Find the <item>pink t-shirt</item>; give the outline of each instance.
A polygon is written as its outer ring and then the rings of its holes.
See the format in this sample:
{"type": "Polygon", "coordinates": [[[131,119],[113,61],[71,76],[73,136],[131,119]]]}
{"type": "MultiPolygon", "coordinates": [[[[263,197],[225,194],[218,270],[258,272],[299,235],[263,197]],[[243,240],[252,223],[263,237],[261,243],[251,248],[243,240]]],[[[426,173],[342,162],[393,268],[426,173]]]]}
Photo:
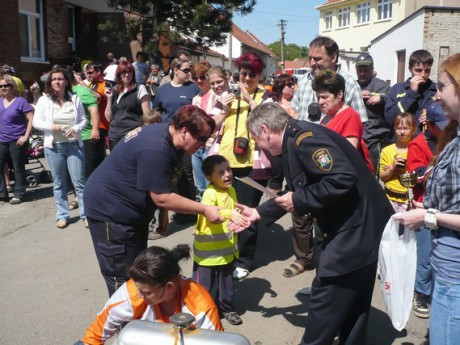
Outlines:
{"type": "Polygon", "coordinates": [[[363,126],[359,115],[352,107],[348,107],[337,114],[326,124],[326,127],[336,132],[346,138],[349,137],[354,137],[358,138],[358,145],[357,149],[362,156],[372,173],[374,172],[374,168],[371,161],[368,149],[363,139],[363,126]]]}
{"type": "Polygon", "coordinates": [[[201,96],[200,108],[206,110],[207,108],[208,101],[212,92],[211,93],[211,90],[205,94],[201,96]]]}

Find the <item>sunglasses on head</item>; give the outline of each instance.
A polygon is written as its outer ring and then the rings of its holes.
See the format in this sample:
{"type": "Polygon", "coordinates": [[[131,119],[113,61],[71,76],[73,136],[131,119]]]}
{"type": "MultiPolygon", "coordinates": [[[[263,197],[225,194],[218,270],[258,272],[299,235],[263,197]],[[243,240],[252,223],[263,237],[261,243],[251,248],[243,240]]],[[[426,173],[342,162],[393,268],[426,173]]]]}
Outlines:
{"type": "Polygon", "coordinates": [[[9,83],[5,84],[1,84],[0,87],[1,89],[5,88],[5,89],[10,87],[12,85],[9,83]]]}
{"type": "Polygon", "coordinates": [[[241,73],[240,71],[240,76],[245,77],[249,76],[249,78],[256,78],[257,74],[252,72],[248,73],[243,71],[241,73]]]}
{"type": "Polygon", "coordinates": [[[206,80],[206,76],[202,75],[200,76],[194,76],[193,75],[192,80],[196,81],[198,80],[202,80],[200,81],[206,80]]]}
{"type": "Polygon", "coordinates": [[[191,70],[190,68],[185,68],[183,69],[178,69],[181,70],[183,73],[188,74],[192,71],[191,70]]]}

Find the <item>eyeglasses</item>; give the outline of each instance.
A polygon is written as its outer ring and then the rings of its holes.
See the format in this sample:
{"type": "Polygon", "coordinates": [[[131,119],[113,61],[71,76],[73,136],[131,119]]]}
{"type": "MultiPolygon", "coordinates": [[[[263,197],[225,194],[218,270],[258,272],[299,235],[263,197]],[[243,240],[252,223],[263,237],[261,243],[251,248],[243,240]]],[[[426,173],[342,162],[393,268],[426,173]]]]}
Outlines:
{"type": "Polygon", "coordinates": [[[257,76],[257,74],[255,73],[249,73],[242,71],[241,73],[240,71],[240,76],[245,77],[249,76],[249,78],[256,78],[257,76]]]}
{"type": "Polygon", "coordinates": [[[86,71],[87,76],[88,75],[91,75],[95,73],[97,71],[92,70],[94,71],[86,71]]]}
{"type": "Polygon", "coordinates": [[[437,82],[436,85],[437,90],[440,92],[442,92],[444,88],[445,87],[451,84],[453,84],[453,82],[449,82],[443,83],[441,82],[437,82]]]}
{"type": "Polygon", "coordinates": [[[186,68],[182,69],[178,69],[181,71],[186,74],[188,74],[192,71],[191,70],[190,68],[186,68]]]}
{"type": "Polygon", "coordinates": [[[288,83],[284,85],[287,86],[290,88],[291,88],[295,85],[292,83],[288,83]]]}
{"type": "Polygon", "coordinates": [[[206,80],[206,76],[202,75],[200,76],[194,76],[193,75],[192,80],[196,81],[199,80],[201,81],[206,80]]]}
{"type": "Polygon", "coordinates": [[[128,71],[120,72],[119,75],[124,76],[124,75],[128,75],[132,74],[132,71],[126,70],[128,71]]]}
{"type": "Polygon", "coordinates": [[[5,84],[1,84],[0,86],[0,89],[5,89],[10,87],[12,85],[9,83],[5,84]]]}

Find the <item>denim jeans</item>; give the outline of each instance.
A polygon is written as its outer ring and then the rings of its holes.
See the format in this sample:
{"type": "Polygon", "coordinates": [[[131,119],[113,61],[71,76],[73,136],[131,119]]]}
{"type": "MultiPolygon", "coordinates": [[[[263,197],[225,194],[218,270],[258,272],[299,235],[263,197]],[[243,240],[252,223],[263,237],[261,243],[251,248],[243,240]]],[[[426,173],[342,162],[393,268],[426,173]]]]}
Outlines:
{"type": "Polygon", "coordinates": [[[192,164],[195,183],[197,190],[197,197],[198,201],[201,201],[204,191],[209,183],[206,178],[205,174],[203,173],[201,168],[204,161],[208,155],[210,147],[201,148],[196,151],[192,156],[192,164]]]}
{"type": "Polygon", "coordinates": [[[415,232],[416,236],[417,244],[417,265],[415,287],[415,292],[429,296],[431,296],[432,284],[432,272],[430,260],[431,246],[432,239],[432,235],[430,230],[424,227],[422,227],[415,232]]]}
{"type": "Polygon", "coordinates": [[[7,201],[8,197],[6,182],[3,173],[5,164],[7,163],[8,157],[12,158],[15,179],[14,190],[14,197],[16,198],[23,199],[26,189],[26,171],[25,166],[27,162],[27,151],[28,145],[27,141],[23,146],[18,146],[15,140],[11,142],[0,142],[0,200],[7,201]]]}
{"type": "Polygon", "coordinates": [[[53,148],[45,148],[45,156],[50,167],[53,178],[53,187],[54,197],[57,209],[56,220],[64,219],[69,221],[70,215],[68,206],[67,191],[67,176],[66,171],[68,171],[75,189],[79,204],[80,218],[86,221],[86,216],[84,210],[83,197],[83,193],[85,182],[85,160],[83,147],[79,147],[78,142],[70,142],[68,143],[61,143],[53,144],[53,148]]]}
{"type": "Polygon", "coordinates": [[[460,335],[460,282],[452,283],[443,281],[434,275],[434,287],[432,295],[429,332],[430,344],[454,345],[459,343],[460,335]]]}

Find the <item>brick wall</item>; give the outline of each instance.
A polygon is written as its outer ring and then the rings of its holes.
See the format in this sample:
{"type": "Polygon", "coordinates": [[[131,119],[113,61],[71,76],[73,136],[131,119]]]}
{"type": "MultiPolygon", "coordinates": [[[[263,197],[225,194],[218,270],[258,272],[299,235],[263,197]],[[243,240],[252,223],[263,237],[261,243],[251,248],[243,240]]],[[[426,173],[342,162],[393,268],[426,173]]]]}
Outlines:
{"type": "Polygon", "coordinates": [[[15,67],[17,67],[20,61],[20,48],[19,44],[20,40],[19,36],[18,15],[18,1],[3,1],[1,6],[2,16],[2,28],[0,31],[0,40],[1,44],[0,53],[0,64],[7,63],[15,67]]]}
{"type": "Polygon", "coordinates": [[[460,8],[455,10],[439,9],[430,9],[425,12],[424,45],[424,49],[430,51],[434,58],[434,63],[432,67],[432,79],[437,80],[437,76],[439,64],[449,56],[460,52],[460,29],[460,8]]]}

